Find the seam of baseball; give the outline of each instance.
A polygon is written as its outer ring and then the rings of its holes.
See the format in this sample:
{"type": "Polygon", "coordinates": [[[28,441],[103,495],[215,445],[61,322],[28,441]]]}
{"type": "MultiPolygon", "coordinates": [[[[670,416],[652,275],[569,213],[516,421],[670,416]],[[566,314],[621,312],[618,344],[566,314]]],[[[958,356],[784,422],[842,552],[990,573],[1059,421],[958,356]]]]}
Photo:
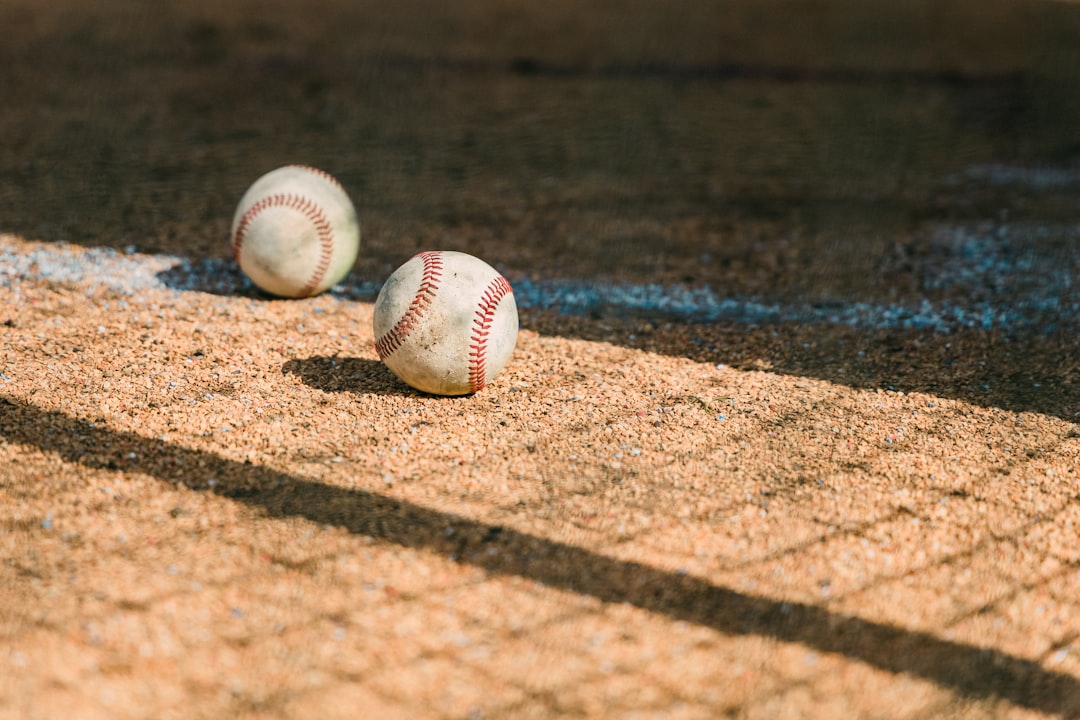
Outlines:
{"type": "Polygon", "coordinates": [[[299,211],[313,224],[319,237],[320,245],[320,253],[319,260],[309,280],[299,291],[300,296],[310,295],[323,279],[330,265],[334,250],[334,237],[332,225],[319,205],[311,199],[304,196],[289,193],[271,195],[261,199],[250,207],[241,218],[232,239],[232,247],[234,260],[239,263],[241,251],[249,228],[259,214],[270,208],[283,207],[299,211]]]}
{"type": "Polygon", "coordinates": [[[443,266],[442,253],[438,251],[426,251],[418,254],[423,263],[423,271],[420,285],[408,308],[393,328],[392,328],[376,341],[375,348],[380,360],[385,360],[399,348],[422,317],[431,303],[438,289],[442,275],[443,266]]]}
{"type": "Polygon", "coordinates": [[[308,165],[299,164],[295,164],[288,167],[290,167],[312,173],[318,176],[329,182],[338,188],[344,191],[343,187],[338,179],[329,173],[319,168],[308,165]]]}
{"type": "Polygon", "coordinates": [[[487,385],[486,368],[486,358],[488,338],[497,307],[505,296],[512,293],[512,288],[505,278],[499,275],[489,283],[482,296],[473,323],[474,334],[471,336],[469,381],[471,392],[477,392],[487,385]]]}

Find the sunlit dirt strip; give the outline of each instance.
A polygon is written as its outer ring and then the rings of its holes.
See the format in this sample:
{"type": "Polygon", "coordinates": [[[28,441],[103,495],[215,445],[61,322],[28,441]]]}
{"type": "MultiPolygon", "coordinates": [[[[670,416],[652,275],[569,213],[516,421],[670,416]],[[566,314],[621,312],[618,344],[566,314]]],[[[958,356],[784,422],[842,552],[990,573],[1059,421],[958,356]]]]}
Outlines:
{"type": "Polygon", "coordinates": [[[837,614],[814,605],[773,600],[715,585],[702,578],[660,570],[641,563],[613,559],[575,546],[504,527],[494,534],[489,525],[366,491],[341,488],[127,432],[112,431],[0,395],[0,435],[6,442],[27,445],[94,469],[103,468],[123,457],[155,458],[131,468],[173,485],[183,484],[187,467],[199,466],[219,479],[210,492],[263,510],[271,517],[299,517],[404,547],[427,551],[500,575],[512,575],[607,602],[624,603],[731,635],[756,635],[805,645],[822,652],[836,653],[892,673],[918,676],[973,698],[998,697],[1027,708],[1068,717],[1080,712],[1080,679],[1045,669],[1034,661],[848,615],[837,614]],[[33,427],[52,427],[48,436],[30,432],[33,427]],[[106,458],[100,449],[110,448],[106,458]]]}
{"type": "MultiPolygon", "coordinates": [[[[661,317],[692,322],[725,320],[754,324],[789,322],[805,324],[831,323],[861,328],[912,329],[949,333],[967,329],[1047,331],[1080,323],[1080,298],[1072,291],[1073,279],[1069,268],[1057,267],[1053,258],[1042,258],[1020,267],[1001,253],[993,238],[965,235],[959,241],[947,236],[942,243],[962,243],[948,252],[959,254],[941,277],[927,277],[923,283],[930,288],[950,287],[975,288],[1003,283],[1019,283],[1023,275],[1038,279],[1024,284],[1027,295],[1020,303],[977,299],[962,303],[924,299],[908,304],[883,304],[853,300],[822,303],[783,304],[760,298],[726,297],[707,286],[644,284],[638,285],[593,283],[579,279],[534,280],[509,276],[519,308],[551,310],[567,314],[606,313],[661,317]]],[[[197,259],[116,251],[110,248],[83,248],[60,244],[28,243],[0,234],[0,285],[10,286],[26,279],[107,287],[126,294],[142,289],[168,289],[228,295],[254,295],[258,292],[228,259],[197,259]]],[[[373,301],[382,283],[349,275],[330,294],[344,300],[373,301]]]]}

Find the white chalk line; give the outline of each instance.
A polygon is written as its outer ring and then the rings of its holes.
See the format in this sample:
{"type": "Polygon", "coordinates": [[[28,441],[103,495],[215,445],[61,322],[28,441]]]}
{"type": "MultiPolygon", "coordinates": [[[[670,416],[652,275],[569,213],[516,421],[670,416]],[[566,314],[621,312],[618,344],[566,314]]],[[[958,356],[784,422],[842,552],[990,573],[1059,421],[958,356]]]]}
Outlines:
{"type": "MultiPolygon", "coordinates": [[[[575,279],[536,280],[510,277],[518,307],[579,315],[601,313],[654,316],[691,322],[731,321],[748,324],[804,323],[849,325],[858,328],[926,329],[946,334],[964,329],[1022,329],[1045,331],[1080,325],[1080,299],[1074,289],[1074,270],[1058,258],[1016,257],[1009,253],[1008,235],[999,229],[982,234],[941,230],[938,240],[944,249],[942,262],[933,264],[934,272],[921,280],[924,288],[971,290],[971,300],[964,303],[923,299],[911,304],[840,301],[821,303],[779,303],[760,298],[725,297],[709,287],[678,284],[604,284],[575,279]],[[1020,287],[1023,301],[997,302],[985,289],[1003,286],[1020,287]]],[[[7,236],[0,236],[0,287],[43,281],[110,289],[130,296],[144,289],[212,293],[220,295],[252,295],[255,289],[229,259],[196,259],[57,244],[26,244],[7,236]]],[[[381,284],[350,275],[329,294],[342,301],[372,301],[381,284]]]]}

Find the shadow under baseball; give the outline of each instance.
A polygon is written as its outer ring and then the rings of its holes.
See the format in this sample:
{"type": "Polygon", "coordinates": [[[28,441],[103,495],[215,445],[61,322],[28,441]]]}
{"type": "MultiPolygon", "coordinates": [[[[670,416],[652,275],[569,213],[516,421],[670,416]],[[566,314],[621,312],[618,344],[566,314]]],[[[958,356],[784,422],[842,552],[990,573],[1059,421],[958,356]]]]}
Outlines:
{"type": "Polygon", "coordinates": [[[171,268],[157,273],[156,278],[166,287],[173,290],[198,292],[221,296],[261,299],[272,298],[260,290],[246,278],[233,262],[220,259],[203,258],[186,260],[171,268]]]}
{"type": "Polygon", "coordinates": [[[326,392],[350,392],[358,394],[398,395],[416,397],[426,396],[398,379],[383,363],[373,359],[333,356],[315,356],[307,358],[289,360],[282,365],[282,373],[296,376],[307,386],[326,392]]]}
{"type": "Polygon", "coordinates": [[[616,560],[575,546],[505,527],[495,527],[374,493],[341,488],[127,432],[116,432],[0,396],[0,437],[7,442],[28,445],[90,468],[126,467],[174,485],[186,484],[192,466],[219,479],[211,492],[263,510],[271,518],[299,517],[320,524],[329,524],[391,544],[427,551],[501,575],[511,575],[612,603],[626,603],[677,620],[694,623],[730,635],[756,635],[805,645],[821,652],[836,653],[886,671],[920,677],[971,698],[999,698],[1036,711],[1067,717],[1080,716],[1080,679],[1046,669],[1038,663],[995,650],[940,639],[934,635],[836,613],[817,606],[746,595],[698,577],[667,572],[640,563],[616,560]]]}

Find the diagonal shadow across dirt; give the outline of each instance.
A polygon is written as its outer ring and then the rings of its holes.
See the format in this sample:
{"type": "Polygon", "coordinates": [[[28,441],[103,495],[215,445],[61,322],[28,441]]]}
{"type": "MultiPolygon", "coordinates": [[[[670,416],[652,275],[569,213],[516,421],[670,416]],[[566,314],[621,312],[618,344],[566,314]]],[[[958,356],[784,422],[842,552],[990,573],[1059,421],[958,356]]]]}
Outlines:
{"type": "Polygon", "coordinates": [[[555,588],[591,596],[605,602],[624,603],[731,635],[756,635],[806,645],[821,652],[836,653],[892,673],[918,676],[971,698],[1001,698],[1019,706],[1066,717],[1080,717],[1080,679],[1041,667],[1038,663],[995,650],[949,641],[933,635],[829,611],[815,605],[784,602],[745,594],[711,583],[703,578],[667,572],[644,564],[612,559],[586,549],[507,528],[498,528],[367,491],[345,489],[127,432],[116,432],[0,396],[0,438],[7,442],[29,445],[91,468],[107,467],[132,453],[145,460],[136,469],[169,484],[185,484],[186,468],[199,467],[219,478],[211,492],[261,510],[271,518],[299,517],[321,524],[330,524],[383,542],[434,553],[497,575],[517,576],[555,588]]]}
{"type": "Polygon", "coordinates": [[[920,392],[1013,412],[1037,412],[1075,423],[1080,419],[1080,360],[1074,351],[1075,320],[1053,332],[1006,332],[982,330],[963,330],[947,334],[925,329],[858,328],[834,324],[765,323],[749,325],[732,321],[701,324],[666,322],[662,319],[605,317],[594,319],[526,311],[524,324],[542,334],[616,344],[702,363],[719,363],[743,370],[765,369],[786,375],[815,378],[861,390],[892,390],[905,393],[920,392]]]}

